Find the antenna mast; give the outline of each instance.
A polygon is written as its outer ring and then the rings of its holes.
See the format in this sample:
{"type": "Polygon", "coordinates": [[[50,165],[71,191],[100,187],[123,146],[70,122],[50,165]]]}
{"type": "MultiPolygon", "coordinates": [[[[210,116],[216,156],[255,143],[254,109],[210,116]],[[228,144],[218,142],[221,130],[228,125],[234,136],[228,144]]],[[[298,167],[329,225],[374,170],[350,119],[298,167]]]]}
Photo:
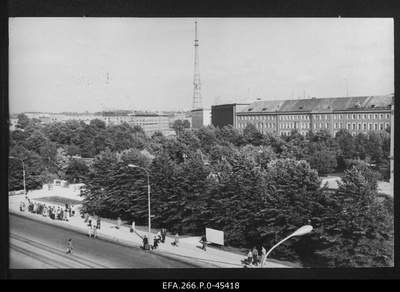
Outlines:
{"type": "Polygon", "coordinates": [[[194,72],[194,79],[193,86],[194,84],[193,101],[193,108],[191,109],[201,109],[202,107],[201,85],[200,79],[199,60],[199,51],[198,53],[199,47],[199,42],[197,38],[197,19],[195,22],[195,39],[194,43],[195,49],[194,72]]]}

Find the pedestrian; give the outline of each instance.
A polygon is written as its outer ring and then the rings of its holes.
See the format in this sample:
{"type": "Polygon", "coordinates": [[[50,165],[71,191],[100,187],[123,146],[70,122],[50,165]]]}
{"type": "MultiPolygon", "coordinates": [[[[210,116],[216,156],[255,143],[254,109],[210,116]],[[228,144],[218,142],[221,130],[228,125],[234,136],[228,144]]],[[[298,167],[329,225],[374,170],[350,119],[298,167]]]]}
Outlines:
{"type": "Polygon", "coordinates": [[[91,225],[88,225],[88,232],[87,236],[90,237],[92,236],[92,230],[93,232],[92,227],[91,225]]]}
{"type": "Polygon", "coordinates": [[[84,223],[88,222],[89,218],[89,215],[87,211],[84,213],[84,217],[83,218],[85,219],[84,223]]]}
{"type": "Polygon", "coordinates": [[[68,222],[70,217],[70,213],[66,211],[67,212],[64,212],[65,221],[67,221],[68,222]]]}
{"type": "Polygon", "coordinates": [[[48,209],[46,205],[44,205],[43,212],[43,216],[46,217],[47,217],[48,213],[48,209]]]}
{"type": "Polygon", "coordinates": [[[266,250],[262,245],[262,252],[261,265],[263,264],[266,254],[266,250]]]}
{"type": "Polygon", "coordinates": [[[148,246],[149,245],[147,236],[145,235],[144,235],[143,239],[142,243],[143,241],[143,248],[144,250],[149,249],[148,246]]]}
{"type": "Polygon", "coordinates": [[[99,229],[100,229],[101,225],[101,219],[102,218],[98,217],[96,223],[96,228],[99,229]]]}
{"type": "Polygon", "coordinates": [[[116,228],[119,229],[120,229],[121,223],[121,219],[119,216],[117,220],[117,224],[116,228]]]}
{"type": "Polygon", "coordinates": [[[206,250],[207,240],[205,235],[201,238],[202,248],[205,252],[206,250]]]}
{"type": "Polygon", "coordinates": [[[178,233],[176,233],[174,243],[174,245],[178,247],[179,241],[179,237],[178,233]]]}
{"type": "Polygon", "coordinates": [[[93,234],[93,238],[97,238],[98,237],[97,232],[97,227],[95,226],[93,226],[93,230],[92,228],[93,232],[92,236],[93,234]]]}
{"type": "Polygon", "coordinates": [[[131,224],[130,232],[134,232],[135,230],[135,221],[132,221],[132,226],[131,224]]]}
{"type": "Polygon", "coordinates": [[[158,239],[156,235],[155,234],[153,241],[153,248],[151,249],[157,249],[158,245],[158,239]]]}
{"type": "Polygon", "coordinates": [[[252,253],[253,259],[253,263],[256,267],[258,264],[257,265],[258,257],[258,251],[254,245],[252,253]]]}
{"type": "Polygon", "coordinates": [[[25,202],[21,201],[20,204],[20,211],[25,211],[25,202]]]}
{"type": "Polygon", "coordinates": [[[252,250],[250,249],[247,255],[248,259],[247,258],[248,262],[249,266],[252,262],[252,250]]]}
{"type": "Polygon", "coordinates": [[[72,240],[73,239],[69,239],[68,243],[67,248],[66,254],[70,253],[72,254],[73,249],[72,240]]]}
{"type": "Polygon", "coordinates": [[[161,236],[161,230],[159,230],[157,234],[157,241],[160,242],[162,237],[161,236]]]}
{"type": "Polygon", "coordinates": [[[166,242],[165,241],[166,235],[166,229],[164,228],[161,229],[162,243],[166,242]]]}

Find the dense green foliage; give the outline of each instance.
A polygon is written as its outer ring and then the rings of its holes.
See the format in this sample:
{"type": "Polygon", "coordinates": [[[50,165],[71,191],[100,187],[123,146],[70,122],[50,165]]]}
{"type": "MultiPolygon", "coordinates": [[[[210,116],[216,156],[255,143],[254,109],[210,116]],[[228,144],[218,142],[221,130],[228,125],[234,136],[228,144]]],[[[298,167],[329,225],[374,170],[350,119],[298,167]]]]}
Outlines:
{"type": "Polygon", "coordinates": [[[84,204],[91,213],[110,218],[120,217],[124,220],[134,221],[139,225],[146,225],[148,218],[148,181],[150,189],[152,222],[152,228],[166,228],[171,231],[183,234],[202,235],[206,227],[223,230],[227,245],[242,247],[263,246],[267,249],[303,225],[310,224],[315,228],[311,234],[288,241],[275,249],[272,257],[300,261],[304,266],[321,267],[369,267],[393,265],[393,202],[389,199],[377,202],[377,180],[380,173],[371,171],[368,162],[379,166],[387,163],[390,142],[388,133],[351,136],[346,130],[341,130],[334,138],[324,131],[308,134],[306,138],[295,131],[289,136],[279,137],[274,134],[262,134],[251,124],[241,132],[230,126],[221,129],[210,126],[195,130],[190,129],[186,123],[175,123],[176,137],[166,138],[159,132],[148,138],[140,127],[132,127],[127,124],[107,127],[102,120],[93,120],[90,124],[74,121],[44,125],[20,115],[20,129],[10,133],[10,151],[9,190],[22,189],[22,168],[25,168],[27,189],[36,189],[56,178],[85,183],[84,204]],[[321,186],[320,175],[327,174],[338,169],[348,169],[335,192],[321,186]],[[129,163],[138,166],[129,168],[129,163]]]}

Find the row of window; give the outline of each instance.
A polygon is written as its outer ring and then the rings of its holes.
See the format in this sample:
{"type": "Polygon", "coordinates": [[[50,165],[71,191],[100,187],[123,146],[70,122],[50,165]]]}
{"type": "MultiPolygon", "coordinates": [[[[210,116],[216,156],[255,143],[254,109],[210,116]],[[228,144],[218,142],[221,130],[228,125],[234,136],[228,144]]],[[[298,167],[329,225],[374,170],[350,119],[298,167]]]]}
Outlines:
{"type": "MultiPolygon", "coordinates": [[[[390,123],[379,123],[375,122],[375,123],[369,122],[371,123],[347,123],[346,127],[348,131],[349,130],[363,130],[367,131],[372,130],[382,130],[387,129],[390,125],[390,123]]],[[[293,128],[302,129],[310,129],[310,123],[299,123],[295,125],[297,123],[280,123],[279,125],[280,129],[295,129],[293,128]]],[[[270,129],[275,128],[275,123],[254,123],[255,127],[260,130],[265,129],[270,129]]],[[[313,129],[329,129],[329,123],[314,123],[313,129]]],[[[334,123],[334,129],[343,129],[343,122],[334,123]]],[[[242,129],[246,127],[248,123],[239,123],[238,128],[242,129]]]]}
{"type": "MultiPolygon", "coordinates": [[[[280,134],[284,136],[289,136],[291,135],[291,131],[280,131],[280,134]]],[[[304,136],[306,136],[308,132],[306,131],[301,131],[300,134],[304,136]]],[[[352,137],[353,136],[355,136],[359,133],[355,132],[351,132],[352,137]]],[[[339,131],[334,131],[333,136],[334,138],[338,132],[339,131]]],[[[369,133],[367,132],[361,132],[366,135],[369,133]]]]}
{"type": "MultiPolygon", "coordinates": [[[[364,119],[390,119],[390,114],[348,114],[347,117],[348,121],[350,119],[356,120],[355,119],[361,120],[362,119],[366,120],[364,119]]],[[[334,115],[334,119],[337,119],[337,116],[340,116],[339,119],[342,119],[341,115],[334,115]]]]}
{"type": "MultiPolygon", "coordinates": [[[[381,130],[381,131],[388,128],[391,125],[388,123],[347,123],[347,130],[381,130]]],[[[342,123],[340,123],[340,129],[342,123]]],[[[335,122],[335,126],[336,128],[336,124],[335,122]]]]}
{"type": "MultiPolygon", "coordinates": [[[[354,119],[352,120],[371,119],[390,119],[390,114],[347,114],[347,119],[349,120],[354,119]]],[[[238,116],[238,121],[249,120],[275,120],[276,116],[272,116],[264,115],[262,116],[238,116]]],[[[281,120],[308,120],[311,118],[307,115],[280,115],[279,118],[281,120]]],[[[312,117],[317,120],[323,120],[323,119],[327,120],[330,116],[327,114],[323,115],[319,114],[319,115],[316,114],[312,117]]],[[[343,119],[343,114],[334,114],[332,119],[343,119]]]]}

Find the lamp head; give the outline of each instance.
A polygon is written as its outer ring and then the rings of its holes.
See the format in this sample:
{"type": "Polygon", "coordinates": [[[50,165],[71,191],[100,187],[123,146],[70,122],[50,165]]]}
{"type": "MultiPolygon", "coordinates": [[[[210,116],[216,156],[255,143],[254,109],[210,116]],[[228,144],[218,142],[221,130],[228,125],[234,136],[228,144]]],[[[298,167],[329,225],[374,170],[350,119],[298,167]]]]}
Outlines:
{"type": "Polygon", "coordinates": [[[313,228],[311,225],[304,225],[293,233],[292,236],[301,236],[303,235],[311,232],[313,228]]]}

